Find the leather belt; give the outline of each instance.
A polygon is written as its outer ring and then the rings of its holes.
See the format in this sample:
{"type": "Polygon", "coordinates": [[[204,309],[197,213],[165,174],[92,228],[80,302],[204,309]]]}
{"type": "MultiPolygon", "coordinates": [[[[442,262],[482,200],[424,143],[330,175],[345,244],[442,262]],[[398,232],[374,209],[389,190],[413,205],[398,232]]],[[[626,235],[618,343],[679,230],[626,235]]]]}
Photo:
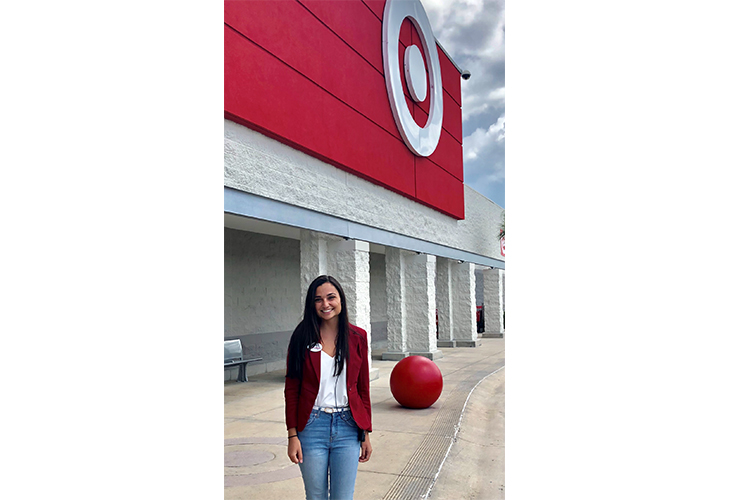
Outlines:
{"type": "Polygon", "coordinates": [[[314,406],[314,409],[320,411],[330,414],[338,412],[349,411],[350,411],[350,407],[320,407],[314,406]]]}

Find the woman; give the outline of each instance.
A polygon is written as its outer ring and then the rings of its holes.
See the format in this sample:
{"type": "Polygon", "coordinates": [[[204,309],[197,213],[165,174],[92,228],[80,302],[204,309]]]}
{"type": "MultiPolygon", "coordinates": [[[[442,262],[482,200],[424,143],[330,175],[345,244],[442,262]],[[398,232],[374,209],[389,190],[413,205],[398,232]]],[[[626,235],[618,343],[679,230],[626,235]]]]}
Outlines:
{"type": "Polygon", "coordinates": [[[353,498],[358,463],[369,461],[372,451],[369,434],[372,430],[369,388],[369,357],[365,330],[349,324],[345,296],[341,286],[334,277],[323,275],[316,278],[310,285],[306,295],[303,318],[292,334],[289,346],[285,387],[286,423],[288,430],[288,455],[292,462],[300,464],[307,500],[344,500],[353,498]]]}

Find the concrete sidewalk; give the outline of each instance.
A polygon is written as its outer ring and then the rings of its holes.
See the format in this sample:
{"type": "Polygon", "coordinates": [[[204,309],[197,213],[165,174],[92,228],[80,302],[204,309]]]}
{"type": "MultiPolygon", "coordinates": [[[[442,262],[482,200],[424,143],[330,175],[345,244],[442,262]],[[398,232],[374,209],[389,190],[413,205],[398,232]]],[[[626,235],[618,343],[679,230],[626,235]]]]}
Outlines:
{"type": "MultiPolygon", "coordinates": [[[[359,466],[355,492],[355,500],[388,500],[430,497],[437,500],[460,499],[504,499],[504,339],[481,339],[479,348],[443,348],[444,357],[435,361],[444,376],[444,387],[440,398],[430,408],[419,410],[402,408],[392,396],[389,387],[390,373],[397,362],[379,360],[379,351],[374,352],[373,368],[379,368],[379,378],[371,382],[371,397],[373,416],[373,432],[370,437],[374,451],[370,461],[359,466]]],[[[284,420],[284,370],[249,377],[248,383],[225,382],[224,430],[225,446],[225,498],[256,500],[305,499],[304,489],[298,466],[290,462],[287,456],[287,435],[284,420]]]]}

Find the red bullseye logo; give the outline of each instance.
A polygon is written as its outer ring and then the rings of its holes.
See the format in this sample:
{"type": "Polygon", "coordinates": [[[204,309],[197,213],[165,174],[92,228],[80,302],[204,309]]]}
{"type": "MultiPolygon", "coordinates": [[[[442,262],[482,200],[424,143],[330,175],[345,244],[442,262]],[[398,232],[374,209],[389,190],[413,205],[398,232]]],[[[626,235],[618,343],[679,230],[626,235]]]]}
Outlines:
{"type": "Polygon", "coordinates": [[[441,73],[436,43],[425,11],[419,0],[387,0],[383,16],[382,47],[386,86],[390,104],[396,124],[407,146],[414,154],[425,157],[433,153],[439,143],[443,120],[443,95],[441,73]],[[401,26],[406,17],[412,22],[424,48],[425,56],[415,44],[406,48],[404,60],[404,71],[409,95],[417,102],[423,102],[430,89],[429,114],[425,127],[420,127],[411,116],[402,87],[398,46],[401,26]]]}

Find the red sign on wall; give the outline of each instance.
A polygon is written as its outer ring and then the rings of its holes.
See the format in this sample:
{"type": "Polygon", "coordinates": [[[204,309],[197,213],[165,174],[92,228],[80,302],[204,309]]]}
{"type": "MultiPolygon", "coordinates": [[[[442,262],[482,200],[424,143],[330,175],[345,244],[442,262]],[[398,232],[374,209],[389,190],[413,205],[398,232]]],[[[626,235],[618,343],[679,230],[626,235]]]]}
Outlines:
{"type": "MultiPolygon", "coordinates": [[[[377,0],[337,2],[317,0],[244,1],[229,0],[224,3],[225,15],[225,118],[244,125],[328,163],[458,219],[464,219],[464,205],[460,73],[439,47],[438,54],[443,90],[443,125],[438,145],[433,153],[426,157],[417,156],[406,146],[395,122],[387,94],[383,68],[382,39],[384,1],[377,0]]],[[[419,103],[410,97],[405,78],[401,78],[408,107],[416,123],[423,128],[429,118],[429,97],[419,103]]],[[[406,48],[413,45],[424,49],[416,29],[407,19],[401,26],[399,51],[402,63],[406,48]]]]}

